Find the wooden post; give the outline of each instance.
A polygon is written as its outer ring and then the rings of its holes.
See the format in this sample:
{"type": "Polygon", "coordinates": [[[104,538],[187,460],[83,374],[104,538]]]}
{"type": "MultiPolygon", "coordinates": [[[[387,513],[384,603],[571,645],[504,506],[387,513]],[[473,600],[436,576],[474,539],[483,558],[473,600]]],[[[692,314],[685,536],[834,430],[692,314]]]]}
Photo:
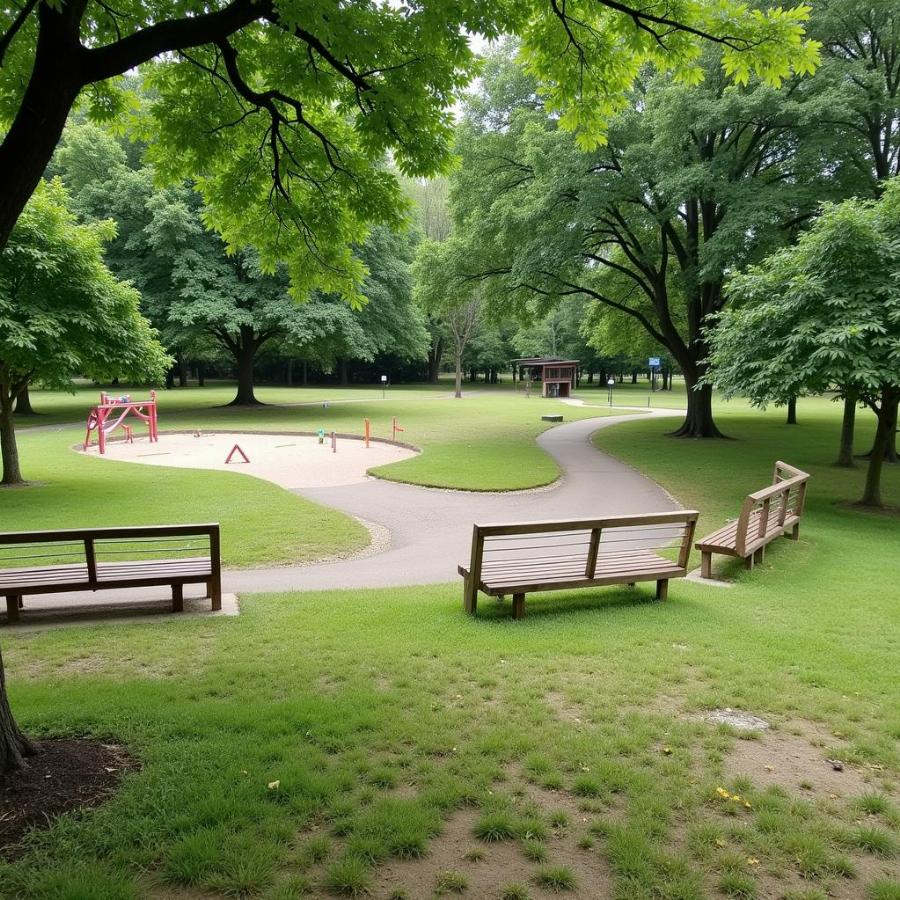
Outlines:
{"type": "Polygon", "coordinates": [[[668,579],[661,579],[656,582],[656,599],[662,601],[667,600],[668,590],[668,579]]]}
{"type": "Polygon", "coordinates": [[[701,577],[706,579],[711,578],[711,569],[712,553],[704,551],[701,554],[701,577]]]}
{"type": "Polygon", "coordinates": [[[173,612],[183,612],[183,585],[179,583],[171,585],[172,595],[172,608],[173,612]]]}
{"type": "Polygon", "coordinates": [[[480,582],[480,575],[483,553],[483,537],[478,525],[474,525],[473,529],[470,560],[470,568],[468,576],[464,579],[464,602],[466,611],[474,616],[477,609],[477,595],[480,582]]]}
{"type": "Polygon", "coordinates": [[[94,540],[90,538],[85,538],[84,543],[84,549],[89,581],[93,589],[97,588],[97,576],[96,557],[94,540]]]}
{"type": "Polygon", "coordinates": [[[12,624],[19,621],[20,600],[21,598],[17,595],[6,595],[7,613],[7,623],[12,624]]]}
{"type": "Polygon", "coordinates": [[[219,526],[215,525],[209,532],[211,575],[209,587],[212,611],[217,611],[221,610],[222,597],[221,584],[220,536],[219,526]]]}
{"type": "Polygon", "coordinates": [[[525,593],[513,594],[513,619],[521,619],[524,615],[524,607],[525,593]]]}
{"type": "Polygon", "coordinates": [[[598,528],[591,529],[585,572],[585,578],[594,578],[602,530],[598,528]]]}

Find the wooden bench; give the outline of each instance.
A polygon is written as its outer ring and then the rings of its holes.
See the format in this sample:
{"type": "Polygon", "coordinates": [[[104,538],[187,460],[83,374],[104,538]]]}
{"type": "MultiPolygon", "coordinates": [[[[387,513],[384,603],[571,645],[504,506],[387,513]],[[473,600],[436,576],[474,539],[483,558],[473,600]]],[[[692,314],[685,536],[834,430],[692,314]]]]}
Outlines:
{"type": "Polygon", "coordinates": [[[183,585],[197,583],[205,584],[214,611],[221,609],[220,533],[218,524],[194,524],[190,525],[122,527],[0,533],[0,566],[16,566],[0,568],[0,594],[7,599],[7,624],[18,622],[25,595],[154,586],[171,586],[173,611],[183,611],[183,585]],[[40,563],[20,568],[19,563],[53,559],[65,561],[49,564],[40,563]]]}
{"type": "Polygon", "coordinates": [[[755,563],[762,562],[766,545],[789,532],[794,540],[798,539],[800,522],[803,512],[809,474],[782,461],[777,461],[774,467],[773,482],[770,486],[750,494],[745,498],[738,518],[696,543],[696,548],[701,551],[701,576],[710,579],[712,557],[714,553],[743,559],[747,568],[752,568],[755,563]]]}
{"type": "Polygon", "coordinates": [[[464,577],[464,603],[467,613],[476,614],[478,592],[500,597],[511,594],[513,598],[513,616],[518,619],[524,615],[525,593],[621,584],[632,586],[638,581],[656,581],[656,598],[666,599],[669,579],[685,576],[698,513],[694,511],[676,511],[642,515],[632,515],[584,520],[579,519],[503,524],[474,525],[470,563],[458,565],[458,573],[464,577]]]}

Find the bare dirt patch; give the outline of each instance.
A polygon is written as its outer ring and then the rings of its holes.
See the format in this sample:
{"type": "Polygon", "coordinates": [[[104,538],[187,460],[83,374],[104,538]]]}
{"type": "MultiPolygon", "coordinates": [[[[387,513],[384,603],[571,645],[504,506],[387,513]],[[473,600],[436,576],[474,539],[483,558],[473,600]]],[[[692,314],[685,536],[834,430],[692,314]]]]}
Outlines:
{"type": "MultiPolygon", "coordinates": [[[[474,838],[472,829],[478,817],[476,810],[464,810],[454,814],[446,823],[443,833],[433,841],[426,856],[417,860],[392,861],[380,868],[373,896],[388,899],[394,890],[404,889],[409,900],[432,900],[442,873],[455,872],[463,876],[467,885],[464,896],[476,898],[499,898],[501,888],[513,882],[527,887],[529,895],[536,900],[547,900],[561,895],[538,886],[533,879],[539,865],[526,860],[518,841],[483,843],[474,838]],[[478,861],[465,858],[474,847],[484,855],[478,861]]],[[[608,870],[595,849],[582,849],[575,844],[581,832],[573,827],[563,834],[554,834],[546,840],[547,865],[569,867],[578,881],[574,890],[566,891],[564,895],[572,900],[591,900],[610,896],[610,879],[608,870]]]]}
{"type": "Polygon", "coordinates": [[[830,752],[814,746],[803,737],[770,730],[755,739],[737,740],[725,760],[725,771],[732,775],[746,775],[758,786],[779,786],[790,792],[842,797],[863,794],[869,787],[862,773],[850,765],[829,754],[830,752]]]}
{"type": "Polygon", "coordinates": [[[37,743],[39,754],[28,758],[28,769],[0,776],[0,855],[10,859],[18,853],[20,841],[29,829],[49,826],[60,814],[98,806],[112,794],[127,771],[136,768],[135,763],[122,746],[90,740],[44,740],[37,743]]]}
{"type": "Polygon", "coordinates": [[[333,452],[330,433],[320,442],[316,435],[291,433],[214,432],[164,432],[156,444],[139,439],[133,443],[110,441],[106,446],[106,454],[101,458],[96,445],[83,452],[78,444],[75,449],[97,458],[151,465],[236,472],[269,480],[288,490],[305,488],[356,484],[370,480],[368,469],[411,458],[419,452],[406,446],[374,439],[367,448],[363,440],[347,435],[337,436],[333,452]],[[235,452],[230,462],[226,462],[235,446],[240,446],[248,461],[235,452]]]}
{"type": "Polygon", "coordinates": [[[547,703],[559,719],[576,724],[582,724],[585,718],[583,710],[577,705],[571,702],[562,692],[556,691],[550,691],[545,697],[547,703]]]}

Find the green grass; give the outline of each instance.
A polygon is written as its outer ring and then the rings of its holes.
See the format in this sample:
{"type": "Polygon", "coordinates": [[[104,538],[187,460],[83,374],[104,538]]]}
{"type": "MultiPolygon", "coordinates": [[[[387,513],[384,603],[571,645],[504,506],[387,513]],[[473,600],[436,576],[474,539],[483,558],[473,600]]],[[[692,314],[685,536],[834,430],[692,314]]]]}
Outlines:
{"type": "MultiPolygon", "coordinates": [[[[83,424],[37,429],[28,425],[79,421],[96,399],[96,390],[84,388],[74,395],[35,391],[32,404],[45,415],[24,419],[18,438],[24,476],[32,483],[24,488],[0,489],[0,517],[6,530],[216,521],[222,524],[223,561],[226,566],[245,567],[268,563],[307,562],[365,547],[369,537],[362,525],[342,513],[322,507],[263,480],[236,473],[144,466],[85,457],[71,449],[83,439],[83,424]]],[[[510,390],[480,386],[480,392],[457,402],[447,398],[445,389],[390,389],[386,401],[373,389],[260,389],[260,398],[273,405],[250,409],[215,406],[228,401],[233,389],[221,386],[160,392],[161,447],[167,430],[207,429],[313,431],[320,427],[361,435],[365,416],[371,419],[375,436],[389,436],[392,417],[396,415],[406,430],[400,437],[424,450],[415,458],[375,470],[380,477],[427,485],[478,490],[510,490],[550,483],[560,475],[556,463],[535,444],[534,438],[549,425],[540,421],[541,413],[562,411],[568,420],[606,413],[561,406],[558,402],[517,396],[510,390]]]]}
{"type": "MultiPolygon", "coordinates": [[[[160,430],[209,429],[315,431],[320,428],[361,436],[364,418],[370,418],[374,437],[390,437],[393,416],[406,429],[397,438],[422,449],[421,456],[374,470],[379,477],[428,486],[474,490],[513,490],[549,484],[559,476],[558,466],[535,444],[534,437],[551,426],[541,420],[541,414],[562,412],[567,420],[611,414],[609,409],[580,409],[537,397],[526,398],[506,387],[477,385],[458,402],[449,396],[446,385],[389,388],[384,399],[380,390],[368,388],[260,388],[256,396],[268,405],[254,408],[223,407],[234,394],[231,386],[175,389],[159,394],[160,430]]],[[[83,421],[98,392],[83,387],[74,395],[35,391],[31,399],[36,410],[48,415],[18,420],[24,431],[37,424],[74,423],[72,443],[83,437],[83,421]]],[[[31,477],[28,458],[22,454],[26,477],[31,477]]],[[[137,388],[131,396],[144,395],[137,388]]]]}
{"type": "MultiPolygon", "coordinates": [[[[776,455],[813,472],[801,542],[779,541],[754,572],[741,572],[731,591],[679,580],[663,605],[644,587],[534,596],[524,620],[511,620],[508,605],[486,603],[476,620],[462,614],[458,584],[244,597],[238,618],[182,619],[3,636],[11,699],[22,725],[35,735],[90,735],[124,743],[142,763],[105,806],[84,815],[67,816],[31,838],[23,857],[0,865],[0,897],[114,899],[193,891],[208,895],[264,897],[354,895],[376,883],[382,861],[425,856],[454,809],[476,807],[474,838],[525,842],[546,833],[549,868],[558,869],[550,827],[564,828],[563,802],[591,804],[593,849],[610,869],[617,898],[761,896],[775,883],[790,897],[855,896],[895,900],[900,836],[900,700],[896,688],[897,633],[896,568],[889,564],[900,530],[897,517],[861,513],[839,503],[854,497],[862,475],[830,468],[838,426],[836,408],[807,401],[796,429],[737,407],[722,415],[722,425],[739,440],[719,443],[681,442],[664,436],[665,422],[629,422],[603,434],[601,443],[654,476],[685,503],[698,504],[710,529],[736,511],[742,493],[766,480],[776,455]],[[736,738],[699,720],[700,711],[728,706],[749,710],[784,730],[807,721],[823,738],[817,753],[839,757],[868,782],[860,798],[777,788],[730,776],[724,761],[736,738]],[[560,790],[544,809],[522,799],[523,780],[560,790]],[[581,722],[560,718],[546,697],[559,693],[579,703],[581,722]],[[717,786],[748,799],[751,808],[722,802],[717,786]]],[[[900,500],[900,468],[888,467],[884,493],[900,500]]],[[[495,896],[527,897],[526,888],[498,883],[495,896]]]]}
{"type": "Polygon", "coordinates": [[[248,567],[270,562],[305,562],[365,547],[369,539],[367,530],[348,515],[323,507],[261,479],[224,472],[147,466],[82,456],[70,448],[80,436],[73,430],[25,433],[18,435],[25,473],[32,483],[22,488],[0,488],[0,519],[3,530],[14,531],[74,527],[183,523],[217,521],[221,524],[223,566],[248,567]]]}

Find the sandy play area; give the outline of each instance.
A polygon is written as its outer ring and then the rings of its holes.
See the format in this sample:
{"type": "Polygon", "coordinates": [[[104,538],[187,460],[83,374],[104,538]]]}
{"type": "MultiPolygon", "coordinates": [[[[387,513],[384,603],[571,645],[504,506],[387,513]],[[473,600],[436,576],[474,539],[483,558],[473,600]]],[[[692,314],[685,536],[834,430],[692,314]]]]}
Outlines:
{"type": "Polygon", "coordinates": [[[321,445],[316,436],[276,434],[201,433],[199,437],[189,433],[166,433],[162,432],[157,443],[150,443],[145,435],[135,436],[134,444],[115,439],[107,442],[105,455],[101,457],[95,444],[85,453],[105,459],[171,467],[210,469],[242,473],[269,480],[287,489],[347,485],[367,481],[367,469],[406,459],[417,454],[413,450],[375,441],[367,448],[362,440],[337,437],[336,452],[332,452],[330,434],[321,445]],[[236,451],[230,464],[224,462],[236,443],[251,461],[246,464],[236,451]]]}

